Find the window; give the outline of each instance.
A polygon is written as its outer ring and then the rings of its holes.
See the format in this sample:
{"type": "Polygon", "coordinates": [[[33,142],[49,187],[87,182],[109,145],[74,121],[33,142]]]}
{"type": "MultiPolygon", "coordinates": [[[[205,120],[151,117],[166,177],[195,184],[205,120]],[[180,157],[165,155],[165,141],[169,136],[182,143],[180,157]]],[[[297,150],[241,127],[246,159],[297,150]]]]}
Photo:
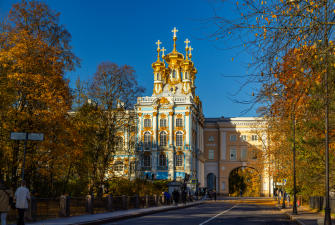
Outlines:
{"type": "Polygon", "coordinates": [[[166,155],[162,153],[162,154],[159,155],[159,166],[162,167],[166,167],[167,165],[166,155]]]}
{"type": "Polygon", "coordinates": [[[151,156],[149,155],[144,155],[143,162],[143,166],[146,167],[151,167],[151,156]]]}
{"type": "Polygon", "coordinates": [[[186,71],[185,74],[185,79],[189,79],[189,72],[186,71]]]}
{"type": "Polygon", "coordinates": [[[182,154],[178,154],[177,156],[176,154],[176,166],[179,167],[183,166],[183,155],[182,154]]]}
{"type": "Polygon", "coordinates": [[[214,158],[214,150],[209,150],[208,153],[208,159],[213,160],[214,158]]]}
{"type": "Polygon", "coordinates": [[[176,70],[173,70],[172,73],[172,77],[175,78],[176,78],[176,72],[177,74],[176,70]]]}
{"type": "Polygon", "coordinates": [[[167,120],[165,119],[160,119],[160,127],[167,127],[167,120]]]}
{"type": "Polygon", "coordinates": [[[179,118],[177,118],[176,121],[176,127],[183,127],[183,119],[179,118]]]}
{"type": "Polygon", "coordinates": [[[144,119],[144,127],[151,127],[151,119],[144,119]]]}
{"type": "Polygon", "coordinates": [[[246,148],[242,148],[241,151],[241,161],[246,161],[247,159],[247,149],[246,148]]]}
{"type": "Polygon", "coordinates": [[[122,149],[123,147],[123,138],[121,137],[117,137],[117,148],[122,149]]]}
{"type": "Polygon", "coordinates": [[[131,162],[130,165],[130,169],[132,174],[135,170],[136,168],[136,163],[135,162],[131,162]]]}
{"type": "Polygon", "coordinates": [[[247,136],[245,135],[241,135],[241,139],[242,141],[246,141],[247,140],[247,136]]]}
{"type": "Polygon", "coordinates": [[[214,136],[209,136],[208,141],[210,142],[214,142],[214,136]]]}
{"type": "Polygon", "coordinates": [[[222,182],[221,187],[222,190],[225,190],[225,182],[222,182]]]}
{"type": "Polygon", "coordinates": [[[150,132],[145,132],[144,135],[144,145],[147,147],[151,146],[150,145],[151,140],[151,136],[150,132]]]}
{"type": "Polygon", "coordinates": [[[238,139],[237,138],[235,134],[234,135],[230,135],[230,141],[234,142],[238,139]]]}
{"type": "Polygon", "coordinates": [[[124,168],[123,163],[124,162],[119,162],[121,161],[117,162],[113,165],[113,170],[118,172],[123,171],[123,166],[124,168]]]}
{"type": "Polygon", "coordinates": [[[176,146],[182,146],[183,144],[183,133],[179,131],[176,133],[176,146]]]}
{"type": "Polygon", "coordinates": [[[254,160],[257,159],[257,150],[253,149],[255,150],[252,150],[252,157],[250,157],[254,160]]]}
{"type": "Polygon", "coordinates": [[[230,151],[230,160],[236,160],[236,149],[235,148],[231,148],[230,151]]]}
{"type": "Polygon", "coordinates": [[[167,144],[167,135],[165,131],[162,131],[160,134],[160,146],[166,146],[167,144]]]}
{"type": "Polygon", "coordinates": [[[257,141],[258,140],[258,136],[256,135],[252,135],[252,141],[257,141]]]}

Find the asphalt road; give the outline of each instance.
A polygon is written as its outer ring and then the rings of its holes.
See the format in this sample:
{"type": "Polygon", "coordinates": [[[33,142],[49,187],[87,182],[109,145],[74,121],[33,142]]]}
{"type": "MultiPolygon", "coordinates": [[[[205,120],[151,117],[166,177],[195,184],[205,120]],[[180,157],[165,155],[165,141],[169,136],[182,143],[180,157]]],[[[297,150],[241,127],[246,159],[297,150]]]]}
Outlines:
{"type": "Polygon", "coordinates": [[[150,215],[114,222],[105,224],[112,225],[131,225],[135,224],[142,225],[194,225],[211,225],[215,224],[234,225],[286,225],[297,224],[288,220],[289,219],[276,208],[270,204],[271,202],[267,200],[252,199],[254,200],[248,200],[227,200],[204,204],[187,208],[158,213],[150,215]]]}

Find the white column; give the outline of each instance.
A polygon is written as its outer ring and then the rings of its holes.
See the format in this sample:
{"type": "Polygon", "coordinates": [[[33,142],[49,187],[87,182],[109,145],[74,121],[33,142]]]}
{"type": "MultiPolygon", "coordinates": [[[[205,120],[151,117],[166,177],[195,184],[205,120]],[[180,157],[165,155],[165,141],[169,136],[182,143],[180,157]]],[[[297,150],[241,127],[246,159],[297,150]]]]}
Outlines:
{"type": "Polygon", "coordinates": [[[138,141],[139,143],[142,142],[142,138],[141,134],[142,130],[142,113],[138,113],[138,132],[137,137],[138,135],[138,141]]]}
{"type": "Polygon", "coordinates": [[[158,131],[157,126],[157,112],[153,112],[153,125],[152,123],[153,129],[153,143],[155,147],[153,148],[156,149],[157,149],[157,129],[158,131]]]}
{"type": "Polygon", "coordinates": [[[174,179],[174,156],[173,151],[168,151],[168,155],[167,153],[168,159],[168,174],[169,174],[168,178],[170,179],[174,179]]]}
{"type": "Polygon", "coordinates": [[[174,145],[173,136],[174,138],[173,129],[173,125],[174,123],[173,118],[173,114],[174,114],[172,110],[170,113],[169,111],[169,143],[170,145],[174,145]]]}
{"type": "Polygon", "coordinates": [[[152,155],[151,154],[152,158],[152,171],[156,176],[157,168],[157,151],[151,151],[152,155]]]}
{"type": "Polygon", "coordinates": [[[221,160],[225,160],[226,158],[226,132],[221,131],[220,133],[221,143],[220,142],[221,146],[221,151],[220,156],[221,154],[221,160]]]}
{"type": "Polygon", "coordinates": [[[187,112],[185,114],[185,119],[186,125],[185,129],[186,133],[186,145],[192,146],[191,145],[190,140],[191,129],[190,131],[190,114],[191,113],[187,112]]]}

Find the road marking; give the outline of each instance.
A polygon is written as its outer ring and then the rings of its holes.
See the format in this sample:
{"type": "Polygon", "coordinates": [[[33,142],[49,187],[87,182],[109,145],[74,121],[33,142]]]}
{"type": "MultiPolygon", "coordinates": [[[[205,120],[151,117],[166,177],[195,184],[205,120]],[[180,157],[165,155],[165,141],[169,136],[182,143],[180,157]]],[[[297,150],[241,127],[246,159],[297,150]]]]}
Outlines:
{"type": "Polygon", "coordinates": [[[229,212],[229,211],[239,205],[237,204],[232,207],[214,216],[200,224],[198,225],[203,225],[211,221],[217,217],[227,212],[229,212]]]}

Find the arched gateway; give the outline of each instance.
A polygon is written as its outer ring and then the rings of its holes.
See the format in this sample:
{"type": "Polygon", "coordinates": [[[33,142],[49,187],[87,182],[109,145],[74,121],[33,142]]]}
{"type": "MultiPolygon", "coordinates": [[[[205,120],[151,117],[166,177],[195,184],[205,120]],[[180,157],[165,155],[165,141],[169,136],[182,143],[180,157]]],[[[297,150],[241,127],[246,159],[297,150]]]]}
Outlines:
{"type": "Polygon", "coordinates": [[[261,196],[262,184],[262,178],[260,173],[254,168],[246,166],[241,166],[234,169],[232,169],[229,175],[229,195],[232,196],[261,196]]]}

